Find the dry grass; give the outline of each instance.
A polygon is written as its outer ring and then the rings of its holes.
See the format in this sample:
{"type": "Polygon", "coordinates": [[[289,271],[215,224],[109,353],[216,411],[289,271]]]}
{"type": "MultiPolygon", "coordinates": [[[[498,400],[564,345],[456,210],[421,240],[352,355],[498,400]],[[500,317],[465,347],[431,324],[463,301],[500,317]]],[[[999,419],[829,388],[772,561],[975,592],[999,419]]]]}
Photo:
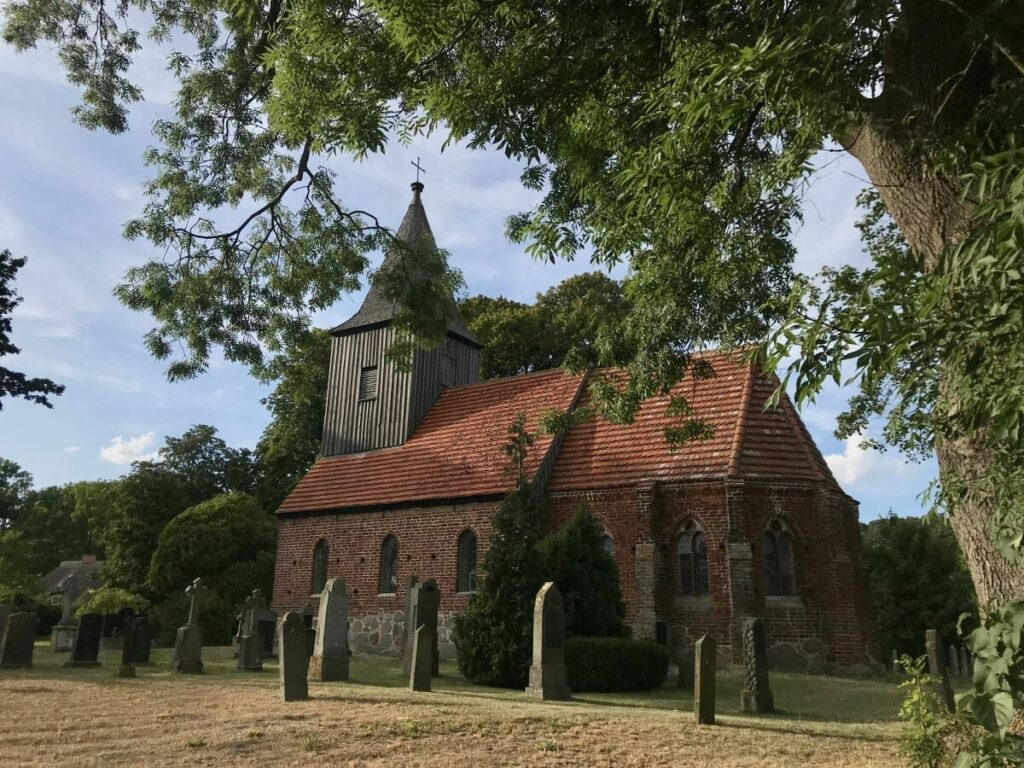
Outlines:
{"type": "Polygon", "coordinates": [[[135,679],[116,679],[113,656],[99,670],[65,670],[40,646],[35,669],[0,674],[0,765],[231,765],[473,766],[892,766],[899,762],[895,749],[896,725],[891,719],[899,695],[890,683],[774,676],[776,702],[788,711],[772,717],[741,717],[736,712],[738,681],[731,675],[720,675],[720,725],[695,727],[690,696],[669,687],[646,695],[586,695],[571,703],[537,703],[517,693],[466,685],[447,664],[432,694],[411,694],[401,688],[400,669],[375,657],[354,657],[352,676],[362,684],[310,684],[311,701],[285,704],[279,699],[275,667],[261,674],[235,673],[224,649],[210,649],[207,676],[171,676],[161,664],[145,670],[135,679]]]}

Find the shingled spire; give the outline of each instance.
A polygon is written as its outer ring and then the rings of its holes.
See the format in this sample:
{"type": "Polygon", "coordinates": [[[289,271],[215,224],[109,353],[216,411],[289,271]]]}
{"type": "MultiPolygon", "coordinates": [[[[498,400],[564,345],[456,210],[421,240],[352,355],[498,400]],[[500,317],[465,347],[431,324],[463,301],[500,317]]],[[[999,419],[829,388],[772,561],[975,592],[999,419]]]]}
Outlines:
{"type": "MultiPolygon", "coordinates": [[[[386,352],[398,338],[393,322],[400,305],[384,296],[383,288],[372,284],[360,308],[350,319],[330,330],[333,336],[322,451],[325,456],[369,451],[402,444],[416,427],[443,388],[476,382],[479,377],[479,342],[463,324],[453,298],[446,338],[439,348],[414,351],[411,368],[404,369],[388,359],[386,352]]],[[[412,184],[413,197],[395,237],[410,248],[397,244],[386,252],[382,268],[393,267],[411,248],[437,247],[420,197],[425,186],[418,181],[412,184]]]]}
{"type": "MultiPolygon", "coordinates": [[[[379,286],[372,284],[360,309],[349,319],[331,330],[332,335],[342,335],[366,328],[388,323],[394,318],[398,310],[398,304],[386,298],[379,286]]],[[[410,247],[437,247],[421,198],[424,185],[417,181],[412,183],[413,197],[396,234],[396,239],[410,247]]],[[[479,347],[479,341],[463,324],[453,300],[448,331],[479,347]]],[[[403,257],[404,251],[400,245],[388,249],[382,264],[382,269],[393,267],[396,261],[403,257]]]]}

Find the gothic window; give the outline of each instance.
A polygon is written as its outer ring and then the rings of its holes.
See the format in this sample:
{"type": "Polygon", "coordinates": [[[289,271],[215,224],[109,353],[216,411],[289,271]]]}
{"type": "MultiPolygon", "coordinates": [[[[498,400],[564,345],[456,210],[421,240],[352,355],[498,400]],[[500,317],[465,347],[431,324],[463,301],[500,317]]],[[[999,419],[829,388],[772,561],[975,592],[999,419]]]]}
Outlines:
{"type": "Polygon", "coordinates": [[[396,593],[397,589],[397,573],[398,551],[397,541],[393,535],[388,535],[382,543],[381,548],[379,582],[379,593],[384,594],[396,593]]]}
{"type": "Polygon", "coordinates": [[[377,399],[379,374],[377,366],[366,366],[361,369],[358,390],[358,401],[364,401],[377,399]]]}
{"type": "Polygon", "coordinates": [[[792,536],[787,526],[780,519],[773,519],[764,532],[762,547],[765,587],[765,595],[770,596],[790,596],[796,594],[792,536]]]}
{"type": "Polygon", "coordinates": [[[701,596],[710,594],[707,547],[705,533],[691,521],[684,528],[678,540],[677,551],[680,576],[680,587],[682,595],[701,596]]]}
{"type": "Polygon", "coordinates": [[[472,592],[476,590],[477,546],[477,538],[474,532],[470,530],[465,530],[459,535],[458,542],[457,585],[456,592],[472,592]]]}
{"type": "Polygon", "coordinates": [[[322,592],[326,585],[327,577],[327,569],[329,557],[329,546],[326,540],[321,539],[317,543],[314,550],[312,582],[312,593],[315,594],[322,592]]]}
{"type": "Polygon", "coordinates": [[[614,557],[614,543],[611,536],[605,532],[602,537],[602,547],[609,555],[614,557]]]}

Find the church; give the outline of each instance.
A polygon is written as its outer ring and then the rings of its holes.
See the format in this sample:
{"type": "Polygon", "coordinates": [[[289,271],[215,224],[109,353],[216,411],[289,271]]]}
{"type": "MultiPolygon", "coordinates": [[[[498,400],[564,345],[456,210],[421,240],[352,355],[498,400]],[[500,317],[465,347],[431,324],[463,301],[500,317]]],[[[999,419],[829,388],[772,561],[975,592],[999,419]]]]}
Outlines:
{"type": "MultiPolygon", "coordinates": [[[[614,425],[598,418],[581,421],[559,437],[538,435],[526,458],[527,477],[545,501],[545,531],[558,530],[584,504],[604,526],[606,547],[618,564],[627,622],[634,637],[654,639],[679,650],[709,632],[726,659],[742,660],[741,627],[746,618],[762,617],[774,668],[815,673],[867,669],[877,655],[871,630],[857,503],[841,489],[787,396],[773,410],[763,407],[779,381],[728,354],[706,353],[713,378],[688,378],[676,386],[714,435],[671,451],[665,440],[667,396],[646,401],[632,425],[614,425]]],[[[551,370],[480,382],[480,343],[453,313],[445,342],[436,349],[415,351],[411,367],[398,370],[384,355],[394,337],[395,305],[372,286],[357,314],[333,329],[322,455],[278,509],[278,534],[273,609],[312,612],[327,578],[343,577],[349,592],[350,642],[353,650],[396,653],[403,648],[406,597],[410,578],[435,579],[442,593],[439,642],[443,654],[453,655],[449,618],[469,605],[492,530],[491,517],[511,487],[503,448],[510,425],[522,414],[533,431],[545,410],[569,411],[588,403],[588,381],[606,371],[581,374],[551,370]]],[[[434,243],[422,200],[423,185],[418,182],[396,237],[407,244],[434,243]]],[[[391,249],[384,259],[402,258],[400,249],[391,249]]]]}

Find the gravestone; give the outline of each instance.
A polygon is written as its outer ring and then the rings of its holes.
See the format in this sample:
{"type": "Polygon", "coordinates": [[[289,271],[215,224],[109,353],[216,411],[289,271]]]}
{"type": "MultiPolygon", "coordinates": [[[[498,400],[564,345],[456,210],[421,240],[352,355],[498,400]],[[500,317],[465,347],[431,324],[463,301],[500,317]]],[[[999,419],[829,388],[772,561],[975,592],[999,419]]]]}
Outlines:
{"type": "Polygon", "coordinates": [[[131,662],[133,666],[148,666],[150,662],[150,656],[152,644],[152,627],[147,616],[136,616],[133,621],[132,655],[131,662]]]}
{"type": "Polygon", "coordinates": [[[262,640],[262,650],[264,658],[271,658],[275,656],[274,647],[276,639],[277,621],[277,614],[265,608],[257,617],[257,632],[260,636],[262,640]]]}
{"type": "Polygon", "coordinates": [[[691,643],[682,646],[678,656],[678,671],[677,688],[684,690],[692,690],[694,685],[694,659],[695,661],[694,647],[691,643]]]}
{"type": "Polygon", "coordinates": [[[421,626],[428,626],[431,631],[431,638],[434,645],[431,652],[432,666],[432,675],[437,676],[439,672],[438,625],[438,616],[440,601],[440,591],[435,580],[430,579],[424,582],[416,584],[412,589],[411,607],[412,625],[416,630],[421,626]]]}
{"type": "Polygon", "coordinates": [[[197,578],[185,591],[191,601],[187,623],[178,629],[171,665],[171,671],[188,674],[202,674],[204,670],[202,659],[202,635],[199,623],[201,604],[208,592],[201,579],[197,578]]]}
{"type": "Polygon", "coordinates": [[[280,665],[280,678],[282,699],[287,702],[308,699],[307,673],[309,664],[309,657],[306,651],[306,629],[301,613],[287,611],[278,628],[278,646],[280,665]]]}
{"type": "Polygon", "coordinates": [[[893,671],[897,671],[899,668],[898,656],[897,651],[893,648],[891,657],[892,667],[893,671]]]}
{"type": "Polygon", "coordinates": [[[415,635],[415,631],[418,627],[414,620],[414,603],[420,584],[418,576],[414,575],[409,578],[407,585],[404,620],[404,643],[402,653],[403,671],[406,675],[410,674],[415,635]]]}
{"type": "Polygon", "coordinates": [[[62,619],[51,629],[51,651],[55,653],[62,653],[71,651],[74,645],[75,635],[77,628],[73,615],[73,606],[80,594],[76,579],[65,579],[68,583],[63,594],[62,619]]]}
{"type": "Polygon", "coordinates": [[[949,645],[948,663],[950,675],[953,677],[957,677],[961,676],[958,649],[953,643],[949,645]]]}
{"type": "Polygon", "coordinates": [[[63,666],[68,667],[93,667],[100,666],[98,656],[103,625],[103,617],[98,614],[86,614],[79,619],[70,658],[63,666]]]}
{"type": "Polygon", "coordinates": [[[554,582],[547,582],[538,592],[535,602],[533,626],[533,655],[529,675],[529,685],[526,690],[527,695],[546,700],[567,700],[571,698],[565,662],[565,622],[563,601],[560,592],[554,582]]]}
{"type": "Polygon", "coordinates": [[[305,638],[307,657],[311,657],[314,651],[316,635],[316,629],[314,625],[314,615],[311,603],[308,603],[303,607],[302,616],[306,634],[305,638]]]}
{"type": "Polygon", "coordinates": [[[135,654],[134,646],[135,638],[134,628],[136,617],[129,615],[123,618],[122,631],[122,638],[123,638],[121,659],[118,671],[118,677],[123,678],[134,678],[136,675],[136,669],[133,662],[135,654]]]}
{"type": "Polygon", "coordinates": [[[716,646],[714,638],[705,634],[695,645],[695,671],[694,704],[696,720],[698,724],[715,724],[716,675],[717,668],[716,653],[716,646]]]}
{"type": "Polygon", "coordinates": [[[265,608],[265,602],[260,590],[256,588],[246,600],[239,632],[239,647],[237,669],[245,671],[261,671],[263,667],[263,640],[258,631],[257,621],[259,615],[265,608]]]}
{"type": "Polygon", "coordinates": [[[3,632],[0,636],[0,668],[12,668],[32,666],[37,617],[32,613],[18,612],[8,614],[4,626],[3,632]]]}
{"type": "Polygon", "coordinates": [[[766,641],[763,620],[756,618],[745,620],[743,627],[744,677],[745,681],[744,688],[741,692],[741,711],[748,713],[757,713],[762,714],[774,712],[773,697],[770,688],[768,670],[766,641]]]}
{"type": "Polygon", "coordinates": [[[431,636],[432,632],[429,626],[425,624],[419,627],[414,635],[412,661],[409,686],[411,691],[431,692],[432,662],[433,648],[436,644],[431,636]]]}
{"type": "Polygon", "coordinates": [[[334,681],[347,681],[349,677],[347,598],[346,585],[341,578],[332,578],[327,581],[320,599],[314,652],[310,660],[309,671],[310,679],[323,682],[334,681]]]}
{"type": "Polygon", "coordinates": [[[936,694],[950,712],[955,712],[955,700],[941,643],[936,630],[931,629],[926,631],[926,650],[928,661],[929,674],[936,680],[936,694]]]}
{"type": "Polygon", "coordinates": [[[961,673],[964,677],[973,678],[973,671],[969,652],[966,646],[961,646],[959,651],[960,657],[960,665],[961,673]]]}

